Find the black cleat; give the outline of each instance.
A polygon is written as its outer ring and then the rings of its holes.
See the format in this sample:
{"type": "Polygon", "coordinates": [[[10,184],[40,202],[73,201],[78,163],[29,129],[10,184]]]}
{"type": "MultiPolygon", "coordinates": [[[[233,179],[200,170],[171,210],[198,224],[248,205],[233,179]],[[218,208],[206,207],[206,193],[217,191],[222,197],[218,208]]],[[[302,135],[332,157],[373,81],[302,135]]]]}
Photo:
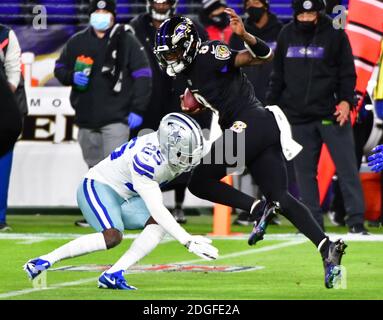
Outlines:
{"type": "Polygon", "coordinates": [[[338,213],[334,211],[330,211],[328,214],[329,219],[332,224],[336,226],[345,226],[346,224],[344,218],[338,213]]]}
{"type": "Polygon", "coordinates": [[[251,224],[251,217],[250,213],[246,211],[243,211],[239,213],[237,218],[234,220],[233,224],[238,225],[247,226],[251,224]]]}
{"type": "Polygon", "coordinates": [[[349,233],[352,234],[366,235],[370,235],[370,234],[367,229],[366,229],[362,223],[358,224],[356,224],[350,227],[349,229],[349,233]]]}
{"type": "Polygon", "coordinates": [[[368,227],[374,228],[378,228],[382,226],[383,226],[382,222],[375,220],[369,220],[368,223],[368,227]]]}
{"type": "Polygon", "coordinates": [[[90,227],[89,223],[84,219],[80,220],[75,221],[75,226],[82,227],[90,227]]]}
{"type": "Polygon", "coordinates": [[[249,237],[248,242],[249,245],[255,245],[258,241],[263,240],[263,237],[266,232],[266,229],[268,225],[277,215],[280,211],[280,207],[278,202],[272,202],[266,204],[262,214],[259,218],[255,220],[253,229],[249,237]]]}
{"type": "Polygon", "coordinates": [[[187,221],[185,214],[183,210],[184,209],[175,208],[172,212],[173,215],[176,221],[180,224],[185,224],[187,221]]]}
{"type": "Polygon", "coordinates": [[[325,285],[327,289],[333,288],[335,283],[341,283],[342,279],[341,260],[347,246],[342,239],[338,239],[338,240],[334,242],[330,242],[330,243],[327,255],[323,260],[324,269],[325,273],[325,285]]]}
{"type": "Polygon", "coordinates": [[[5,232],[12,231],[12,229],[8,224],[4,223],[0,223],[0,232],[5,232]]]}

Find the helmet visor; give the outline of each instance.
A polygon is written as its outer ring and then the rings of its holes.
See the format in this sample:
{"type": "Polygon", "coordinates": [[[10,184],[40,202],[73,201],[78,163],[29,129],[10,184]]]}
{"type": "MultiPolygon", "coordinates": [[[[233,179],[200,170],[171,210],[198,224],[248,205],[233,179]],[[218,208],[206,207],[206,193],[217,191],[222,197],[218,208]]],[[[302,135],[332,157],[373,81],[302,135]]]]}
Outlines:
{"type": "Polygon", "coordinates": [[[162,53],[163,58],[168,62],[172,62],[177,61],[181,59],[183,55],[183,50],[180,48],[174,48],[176,49],[166,51],[162,53]]]}

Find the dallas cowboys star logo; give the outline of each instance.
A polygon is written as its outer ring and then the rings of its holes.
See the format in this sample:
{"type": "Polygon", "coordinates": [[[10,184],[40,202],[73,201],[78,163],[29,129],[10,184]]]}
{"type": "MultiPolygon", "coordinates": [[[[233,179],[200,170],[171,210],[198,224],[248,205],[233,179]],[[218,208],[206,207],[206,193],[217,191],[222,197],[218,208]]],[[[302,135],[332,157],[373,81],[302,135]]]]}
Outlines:
{"type": "Polygon", "coordinates": [[[177,143],[180,139],[181,141],[182,136],[181,136],[179,131],[174,130],[169,136],[173,138],[174,142],[175,143],[177,143]]]}

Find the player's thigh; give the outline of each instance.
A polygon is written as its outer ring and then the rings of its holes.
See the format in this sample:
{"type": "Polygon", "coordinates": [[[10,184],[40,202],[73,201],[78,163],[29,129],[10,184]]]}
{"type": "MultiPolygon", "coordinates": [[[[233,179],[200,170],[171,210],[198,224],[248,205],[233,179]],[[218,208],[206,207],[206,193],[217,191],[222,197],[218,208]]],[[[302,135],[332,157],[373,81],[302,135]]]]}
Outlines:
{"type": "Polygon", "coordinates": [[[77,201],[84,217],[91,226],[98,232],[113,228],[117,229],[123,233],[124,225],[122,219],[122,213],[121,206],[124,201],[112,188],[104,184],[98,182],[92,179],[85,178],[78,188],[77,193],[77,201]]]}
{"type": "Polygon", "coordinates": [[[130,131],[128,126],[123,123],[114,123],[105,126],[101,128],[102,140],[103,152],[104,158],[108,156],[111,152],[129,140],[130,131]]]}
{"type": "Polygon", "coordinates": [[[256,183],[268,200],[277,200],[282,193],[287,192],[288,185],[286,164],[279,145],[275,145],[268,148],[254,159],[248,166],[249,169],[256,183]]]}
{"type": "Polygon", "coordinates": [[[208,179],[220,180],[226,176],[228,175],[227,165],[223,164],[201,164],[195,168],[192,173],[191,178],[189,181],[189,187],[196,184],[199,185],[208,179]]]}
{"type": "Polygon", "coordinates": [[[122,211],[122,218],[125,230],[143,229],[146,223],[150,217],[150,213],[141,197],[133,197],[123,203],[121,207],[122,211]]]}
{"type": "Polygon", "coordinates": [[[102,140],[101,133],[98,131],[84,128],[80,128],[78,134],[78,141],[80,145],[82,152],[83,157],[85,162],[87,163],[88,167],[93,167],[99,162],[104,159],[103,151],[102,147],[102,140]]]}
{"type": "Polygon", "coordinates": [[[162,191],[166,191],[175,190],[175,189],[184,187],[186,188],[189,183],[191,176],[191,172],[184,172],[173,180],[172,180],[164,185],[161,185],[161,189],[162,191]]]}
{"type": "Polygon", "coordinates": [[[226,140],[228,135],[223,135],[213,143],[211,149],[204,157],[199,165],[193,170],[190,182],[191,183],[194,181],[208,179],[210,178],[219,180],[229,174],[229,169],[236,167],[236,161],[232,158],[233,152],[235,148],[235,140],[232,133],[230,133],[230,139],[226,140]]]}

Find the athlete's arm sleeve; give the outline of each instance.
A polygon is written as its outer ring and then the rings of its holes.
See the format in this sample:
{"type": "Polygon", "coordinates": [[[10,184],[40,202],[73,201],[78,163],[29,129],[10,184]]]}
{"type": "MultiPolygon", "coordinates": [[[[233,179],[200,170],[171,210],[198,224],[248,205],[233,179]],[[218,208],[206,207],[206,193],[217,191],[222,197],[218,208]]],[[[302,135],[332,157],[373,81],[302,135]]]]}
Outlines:
{"type": "Polygon", "coordinates": [[[157,182],[150,179],[149,177],[141,175],[134,171],[132,174],[132,182],[135,189],[144,201],[146,206],[154,220],[162,227],[173,237],[177,240],[184,245],[191,239],[191,235],[184,230],[176,221],[172,215],[163,203],[162,193],[159,186],[157,182]]]}
{"type": "Polygon", "coordinates": [[[13,30],[10,30],[9,35],[9,43],[6,55],[4,61],[4,67],[8,82],[16,88],[18,87],[20,81],[21,71],[21,51],[19,43],[17,38],[13,30]]]}
{"type": "Polygon", "coordinates": [[[239,36],[233,33],[230,38],[229,43],[230,48],[234,50],[240,51],[241,50],[245,50],[244,42],[238,37],[239,36]]]}

